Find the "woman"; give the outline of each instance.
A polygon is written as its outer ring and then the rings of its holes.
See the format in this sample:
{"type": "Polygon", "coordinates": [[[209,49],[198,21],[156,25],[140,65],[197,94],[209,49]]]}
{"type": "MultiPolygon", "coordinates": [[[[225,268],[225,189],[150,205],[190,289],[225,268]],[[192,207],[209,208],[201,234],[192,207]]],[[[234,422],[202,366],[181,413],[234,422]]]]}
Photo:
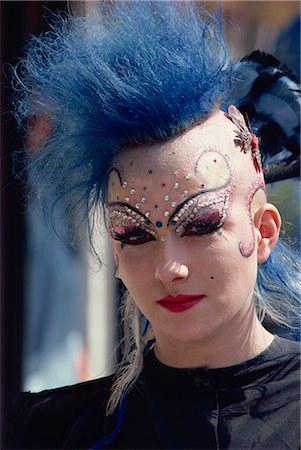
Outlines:
{"type": "MultiPolygon", "coordinates": [[[[22,121],[31,119],[30,133],[37,149],[29,162],[30,186],[54,217],[63,209],[71,212],[79,208],[84,218],[98,217],[99,204],[104,205],[106,223],[112,242],[117,271],[127,290],[122,309],[124,328],[123,358],[115,376],[35,394],[22,393],[10,418],[11,448],[127,448],[298,449],[298,344],[272,335],[262,324],[263,317],[293,328],[297,313],[296,277],[291,259],[277,280],[278,265],[288,261],[283,245],[273,260],[270,256],[278,240],[281,220],[276,207],[267,202],[258,139],[233,103],[252,112],[250,90],[262,73],[272,72],[271,95],[278,80],[288,76],[272,58],[256,54],[242,62],[229,62],[218,19],[188,4],[140,2],[105,4],[103,14],[88,18],[63,20],[52,32],[32,42],[18,79],[23,89],[17,100],[17,113],[22,121]],[[57,199],[49,207],[49,198],[57,199]]],[[[290,117],[279,133],[278,150],[294,155],[297,129],[295,83],[287,80],[282,96],[290,99],[290,117]]],[[[252,123],[267,116],[263,98],[257,87],[258,109],[253,107],[252,123]]]]}

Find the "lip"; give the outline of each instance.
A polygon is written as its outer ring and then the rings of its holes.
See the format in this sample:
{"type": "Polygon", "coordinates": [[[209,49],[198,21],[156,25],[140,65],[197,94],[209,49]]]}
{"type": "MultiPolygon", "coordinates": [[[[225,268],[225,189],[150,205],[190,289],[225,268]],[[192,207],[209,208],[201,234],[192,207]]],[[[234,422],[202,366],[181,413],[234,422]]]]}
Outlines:
{"type": "Polygon", "coordinates": [[[206,297],[207,296],[200,294],[196,294],[198,295],[181,295],[173,296],[169,295],[157,301],[161,306],[169,311],[174,312],[182,312],[189,309],[206,297]]]}

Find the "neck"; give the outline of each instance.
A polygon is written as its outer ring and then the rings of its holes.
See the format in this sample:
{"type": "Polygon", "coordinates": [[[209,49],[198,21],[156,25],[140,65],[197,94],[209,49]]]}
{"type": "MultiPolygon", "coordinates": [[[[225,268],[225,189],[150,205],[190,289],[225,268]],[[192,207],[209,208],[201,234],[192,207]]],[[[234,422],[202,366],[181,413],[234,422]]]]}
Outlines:
{"type": "Polygon", "coordinates": [[[273,341],[274,336],[265,329],[259,321],[254,310],[254,313],[245,326],[231,323],[221,331],[217,331],[213,336],[206,337],[196,342],[179,342],[160,337],[156,339],[155,353],[158,359],[166,365],[178,368],[192,368],[197,367],[218,368],[230,366],[246,361],[255,357],[265,350],[273,341]]]}

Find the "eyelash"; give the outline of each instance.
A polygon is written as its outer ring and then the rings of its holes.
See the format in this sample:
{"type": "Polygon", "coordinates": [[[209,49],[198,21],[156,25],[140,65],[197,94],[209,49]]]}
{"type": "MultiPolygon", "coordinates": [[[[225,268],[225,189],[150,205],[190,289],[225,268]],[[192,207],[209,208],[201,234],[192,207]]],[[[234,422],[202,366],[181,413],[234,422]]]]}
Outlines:
{"type": "Polygon", "coordinates": [[[214,232],[223,225],[222,216],[219,211],[215,211],[208,214],[204,214],[202,220],[202,216],[199,217],[190,222],[191,221],[184,221],[179,227],[177,232],[179,233],[180,237],[185,236],[195,236],[193,235],[199,236],[213,233],[214,232]],[[194,228],[196,228],[196,231],[190,231],[194,228]]]}
{"type": "Polygon", "coordinates": [[[210,234],[214,232],[223,225],[220,221],[216,223],[209,222],[209,223],[198,221],[197,222],[190,224],[187,226],[183,235],[187,236],[198,235],[198,236],[203,235],[210,234]],[[192,227],[193,228],[197,228],[195,232],[191,232],[192,227]]]}
{"type": "Polygon", "coordinates": [[[149,232],[145,230],[141,229],[134,229],[122,234],[119,234],[113,231],[112,233],[112,237],[116,240],[121,242],[121,244],[126,245],[140,245],[150,241],[155,240],[155,236],[154,236],[149,232]]]}

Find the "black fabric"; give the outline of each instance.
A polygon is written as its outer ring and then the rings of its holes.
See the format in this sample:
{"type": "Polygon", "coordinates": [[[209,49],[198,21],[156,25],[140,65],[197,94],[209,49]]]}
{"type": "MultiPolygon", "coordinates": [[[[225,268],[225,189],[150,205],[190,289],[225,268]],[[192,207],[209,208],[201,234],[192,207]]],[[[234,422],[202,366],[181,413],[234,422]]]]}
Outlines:
{"type": "MultiPolygon", "coordinates": [[[[112,442],[106,444],[104,448],[117,449],[226,449],[239,450],[262,449],[281,450],[288,449],[295,450],[299,448],[299,428],[300,420],[299,397],[300,387],[299,364],[299,344],[277,337],[262,354],[246,362],[230,367],[218,369],[177,369],[165,366],[158,361],[151,350],[146,357],[143,371],[125,403],[125,412],[120,431],[112,442]]],[[[21,394],[8,421],[11,449],[88,449],[116,430],[117,414],[105,419],[105,408],[112,377],[34,394],[26,393],[21,394]]]]}

